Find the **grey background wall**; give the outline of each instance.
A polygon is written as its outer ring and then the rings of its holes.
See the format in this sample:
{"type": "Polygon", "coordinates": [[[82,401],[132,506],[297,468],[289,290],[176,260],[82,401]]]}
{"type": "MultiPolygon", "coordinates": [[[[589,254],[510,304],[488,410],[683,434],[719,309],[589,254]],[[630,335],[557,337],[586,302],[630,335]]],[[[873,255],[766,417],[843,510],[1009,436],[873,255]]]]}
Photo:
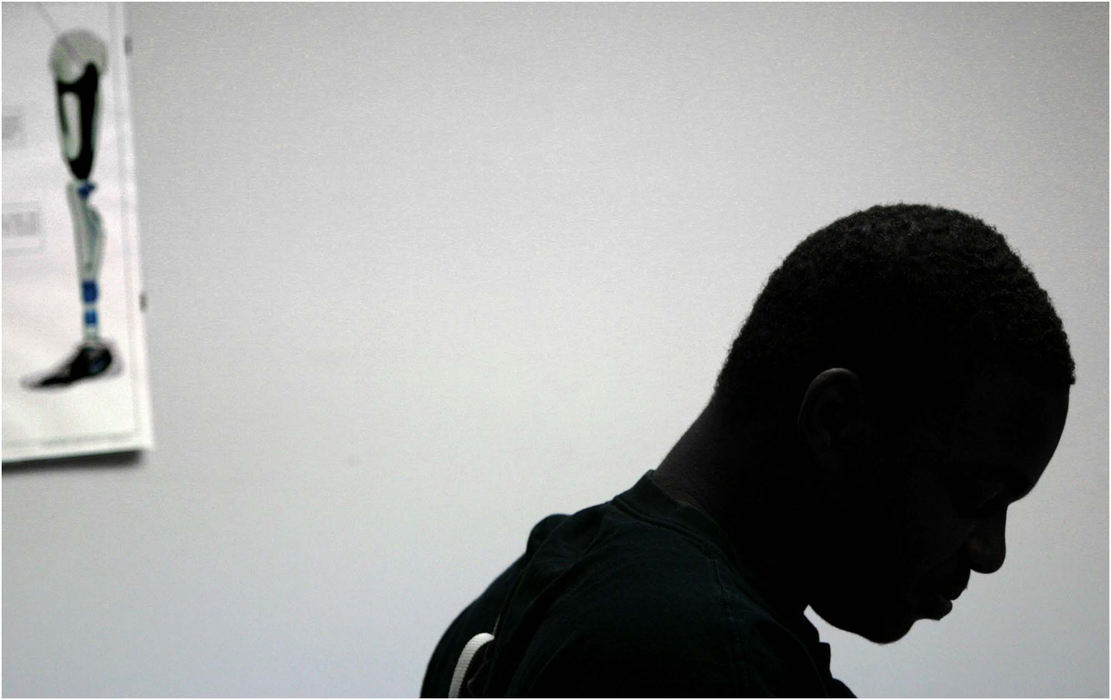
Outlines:
{"type": "Polygon", "coordinates": [[[840,216],[878,202],[931,202],[978,214],[1006,234],[1053,297],[1072,340],[1079,376],[1062,445],[1036,492],[1011,510],[1008,564],[995,576],[976,576],[949,619],[919,623],[904,641],[884,648],[818,624],[833,648],[833,670],[860,695],[1104,695],[1108,693],[1107,423],[1108,59],[1106,5],[173,5],[129,5],[140,218],[157,449],[134,459],[91,458],[5,469],[3,480],[3,690],[6,695],[413,695],[441,629],[523,546],[528,528],[541,516],[606,500],[654,466],[703,406],[724,355],[766,276],[803,236],[840,216]]]}

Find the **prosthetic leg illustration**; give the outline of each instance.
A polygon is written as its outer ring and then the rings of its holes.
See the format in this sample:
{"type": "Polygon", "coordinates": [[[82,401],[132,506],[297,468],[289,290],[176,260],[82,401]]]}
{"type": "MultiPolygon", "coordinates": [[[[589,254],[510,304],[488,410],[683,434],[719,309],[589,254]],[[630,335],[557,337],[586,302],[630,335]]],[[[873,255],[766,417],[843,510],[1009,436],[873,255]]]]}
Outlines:
{"type": "Polygon", "coordinates": [[[73,177],[66,187],[67,200],[73,221],[78,274],[83,310],[83,339],[71,356],[57,368],[43,375],[25,378],[24,385],[30,388],[63,387],[81,380],[118,374],[119,363],[113,356],[108,343],[100,339],[97,306],[99,296],[98,277],[104,252],[104,237],[100,216],[89,200],[96,186],[90,180],[95,152],[99,112],[98,95],[100,78],[107,70],[107,51],[103,42],[89,31],[77,30],[60,35],[53,45],[50,63],[55,82],[60,140],[63,159],[73,177]]]}

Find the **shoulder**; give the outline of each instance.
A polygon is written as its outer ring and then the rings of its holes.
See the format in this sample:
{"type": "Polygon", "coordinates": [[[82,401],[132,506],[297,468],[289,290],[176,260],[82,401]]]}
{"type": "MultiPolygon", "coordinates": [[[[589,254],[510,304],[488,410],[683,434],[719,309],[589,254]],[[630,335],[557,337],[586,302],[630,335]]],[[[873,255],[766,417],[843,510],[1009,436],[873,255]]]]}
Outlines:
{"type": "Polygon", "coordinates": [[[803,641],[745,593],[730,566],[712,550],[680,533],[663,530],[649,533],[619,533],[596,546],[578,562],[579,571],[569,572],[560,593],[546,606],[543,622],[536,627],[517,671],[511,694],[558,696],[824,696],[823,672],[803,641]]]}
{"type": "Polygon", "coordinates": [[[611,504],[589,509],[537,529],[529,543],[530,557],[507,602],[491,660],[489,692],[514,696],[814,696],[827,694],[820,663],[815,661],[805,643],[748,594],[742,575],[714,537],[683,521],[628,512],[611,504]]]}
{"type": "Polygon", "coordinates": [[[652,696],[731,695],[738,686],[732,662],[729,637],[711,562],[693,557],[673,557],[674,568],[660,567],[660,562],[640,560],[626,552],[604,566],[581,572],[544,610],[537,626],[530,632],[507,694],[521,696],[652,696]]]}

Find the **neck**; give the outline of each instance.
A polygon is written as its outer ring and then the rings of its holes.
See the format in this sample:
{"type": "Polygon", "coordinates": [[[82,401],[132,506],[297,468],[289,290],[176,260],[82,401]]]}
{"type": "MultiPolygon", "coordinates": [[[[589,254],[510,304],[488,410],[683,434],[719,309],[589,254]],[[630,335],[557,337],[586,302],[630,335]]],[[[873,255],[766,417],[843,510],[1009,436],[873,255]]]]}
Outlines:
{"type": "Polygon", "coordinates": [[[807,605],[805,589],[807,556],[806,552],[805,523],[800,519],[807,509],[800,508],[797,496],[791,498],[779,484],[780,480],[766,478],[779,466],[754,457],[752,450],[746,450],[744,437],[736,427],[725,425],[713,407],[708,406],[675,445],[652,475],[653,482],[673,499],[702,511],[719,525],[732,540],[748,579],[772,606],[785,612],[801,614],[807,605]]]}

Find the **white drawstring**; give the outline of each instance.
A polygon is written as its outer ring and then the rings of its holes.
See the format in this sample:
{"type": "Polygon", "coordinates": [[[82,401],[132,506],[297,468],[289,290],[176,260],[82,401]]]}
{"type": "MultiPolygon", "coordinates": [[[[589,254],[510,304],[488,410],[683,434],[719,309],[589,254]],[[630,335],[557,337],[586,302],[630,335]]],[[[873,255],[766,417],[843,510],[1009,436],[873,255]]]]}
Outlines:
{"type": "Polygon", "coordinates": [[[458,698],[463,683],[470,665],[478,651],[485,645],[494,640],[494,636],[489,633],[479,633],[470,639],[465,645],[454,670],[448,696],[450,698],[458,698]]]}

